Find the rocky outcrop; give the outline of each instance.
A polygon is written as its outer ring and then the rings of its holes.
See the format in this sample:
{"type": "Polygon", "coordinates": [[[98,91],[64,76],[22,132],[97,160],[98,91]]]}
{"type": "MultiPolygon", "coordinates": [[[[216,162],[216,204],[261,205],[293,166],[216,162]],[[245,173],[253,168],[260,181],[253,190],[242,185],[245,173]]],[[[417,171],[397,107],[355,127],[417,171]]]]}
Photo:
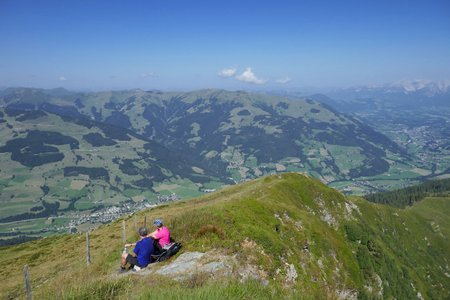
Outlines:
{"type": "Polygon", "coordinates": [[[261,281],[263,284],[267,284],[267,280],[261,276],[261,273],[257,266],[249,264],[239,264],[236,257],[212,252],[210,252],[185,252],[180,255],[174,260],[167,264],[165,263],[158,263],[152,264],[145,268],[135,272],[128,272],[121,276],[135,275],[138,276],[150,276],[159,275],[166,276],[178,281],[188,279],[193,276],[200,274],[216,278],[234,275],[241,280],[254,279],[261,281]]]}

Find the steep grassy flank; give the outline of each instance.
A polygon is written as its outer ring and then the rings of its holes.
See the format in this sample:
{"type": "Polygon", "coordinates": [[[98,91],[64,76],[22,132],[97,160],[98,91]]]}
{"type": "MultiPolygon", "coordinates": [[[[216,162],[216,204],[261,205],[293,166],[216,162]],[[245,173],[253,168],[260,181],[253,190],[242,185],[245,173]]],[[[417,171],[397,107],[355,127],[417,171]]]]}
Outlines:
{"type": "MultiPolygon", "coordinates": [[[[449,198],[428,199],[404,210],[370,203],[360,198],[347,199],[341,194],[317,181],[298,174],[287,174],[280,176],[271,176],[234,186],[198,199],[170,204],[137,214],[138,224],[146,216],[148,221],[160,216],[171,229],[174,237],[185,245],[182,251],[214,251],[238,260],[240,266],[254,266],[260,280],[269,284],[263,285],[257,280],[240,282],[237,273],[214,282],[201,274],[193,274],[189,279],[179,282],[168,279],[159,284],[160,278],[154,275],[143,277],[138,276],[117,278],[118,259],[122,249],[121,220],[91,232],[92,266],[85,266],[85,236],[81,234],[47,238],[0,250],[0,261],[4,267],[0,272],[2,286],[0,298],[24,296],[22,268],[25,263],[30,265],[32,283],[35,298],[98,299],[152,297],[160,293],[166,299],[192,298],[209,299],[273,298],[277,297],[299,299],[361,298],[414,299],[419,295],[427,299],[444,299],[449,297],[448,259],[449,198]]],[[[130,242],[137,238],[134,232],[134,216],[125,217],[130,242]]]]}

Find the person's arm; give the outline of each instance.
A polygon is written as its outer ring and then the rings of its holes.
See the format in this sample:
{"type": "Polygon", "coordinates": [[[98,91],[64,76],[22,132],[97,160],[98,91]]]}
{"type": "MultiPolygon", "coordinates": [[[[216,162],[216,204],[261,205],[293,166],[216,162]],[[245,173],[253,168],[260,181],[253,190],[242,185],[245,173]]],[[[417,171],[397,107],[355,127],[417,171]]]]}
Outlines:
{"type": "MultiPolygon", "coordinates": [[[[131,243],[123,245],[128,248],[128,247],[132,247],[136,245],[138,243],[131,243]]],[[[135,252],[130,252],[127,254],[129,254],[135,257],[137,256],[135,252]]]]}
{"type": "Polygon", "coordinates": [[[157,232],[157,230],[153,231],[153,232],[148,234],[146,237],[150,237],[154,239],[155,239],[155,236],[157,232]]]}
{"type": "Polygon", "coordinates": [[[137,257],[138,253],[139,254],[141,246],[143,245],[141,244],[134,243],[136,244],[136,245],[132,253],[131,254],[132,256],[137,257]]]}

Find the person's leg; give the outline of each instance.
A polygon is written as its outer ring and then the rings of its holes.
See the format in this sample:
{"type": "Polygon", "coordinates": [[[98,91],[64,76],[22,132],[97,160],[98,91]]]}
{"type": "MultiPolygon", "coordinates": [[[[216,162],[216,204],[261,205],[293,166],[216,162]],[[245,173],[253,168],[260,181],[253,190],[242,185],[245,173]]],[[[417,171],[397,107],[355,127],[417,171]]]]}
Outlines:
{"type": "Polygon", "coordinates": [[[129,254],[127,253],[123,253],[121,257],[121,266],[124,270],[125,269],[127,261],[127,259],[126,259],[129,254]]]}
{"type": "Polygon", "coordinates": [[[130,269],[134,267],[135,265],[139,266],[139,264],[137,259],[138,258],[130,254],[129,253],[126,257],[126,263],[129,263],[130,265],[130,269]]]}

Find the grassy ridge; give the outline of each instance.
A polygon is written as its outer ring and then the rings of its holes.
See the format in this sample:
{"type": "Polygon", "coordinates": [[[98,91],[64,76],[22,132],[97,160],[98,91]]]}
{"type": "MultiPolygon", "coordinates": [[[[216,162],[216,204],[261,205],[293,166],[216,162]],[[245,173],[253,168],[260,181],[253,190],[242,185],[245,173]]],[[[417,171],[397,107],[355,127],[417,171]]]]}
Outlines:
{"type": "MultiPolygon", "coordinates": [[[[139,213],[136,220],[142,222],[144,215],[150,220],[162,216],[175,237],[185,245],[184,251],[203,251],[214,250],[219,253],[236,257],[240,265],[255,265],[262,278],[268,281],[267,287],[253,280],[240,282],[236,276],[213,282],[199,273],[182,282],[175,282],[170,279],[159,282],[155,276],[117,279],[115,275],[122,246],[121,229],[122,224],[120,220],[91,232],[92,264],[89,268],[84,264],[85,238],[82,234],[47,238],[0,250],[2,265],[9,267],[0,269],[1,298],[23,296],[23,284],[22,265],[30,264],[32,284],[35,298],[98,299],[125,298],[144,298],[159,294],[166,299],[222,299],[225,295],[230,299],[255,298],[332,299],[340,296],[366,298],[375,298],[379,295],[385,298],[412,299],[419,293],[425,298],[442,299],[449,297],[450,279],[443,274],[450,273],[447,266],[449,245],[447,238],[449,228],[449,198],[429,198],[405,210],[370,203],[360,198],[347,199],[341,194],[317,181],[298,174],[286,174],[281,176],[270,176],[228,188],[201,198],[176,203],[139,213]],[[298,276],[292,283],[285,280],[291,264],[298,276]]],[[[134,232],[134,216],[125,217],[130,242],[138,238],[134,232]]]]}

